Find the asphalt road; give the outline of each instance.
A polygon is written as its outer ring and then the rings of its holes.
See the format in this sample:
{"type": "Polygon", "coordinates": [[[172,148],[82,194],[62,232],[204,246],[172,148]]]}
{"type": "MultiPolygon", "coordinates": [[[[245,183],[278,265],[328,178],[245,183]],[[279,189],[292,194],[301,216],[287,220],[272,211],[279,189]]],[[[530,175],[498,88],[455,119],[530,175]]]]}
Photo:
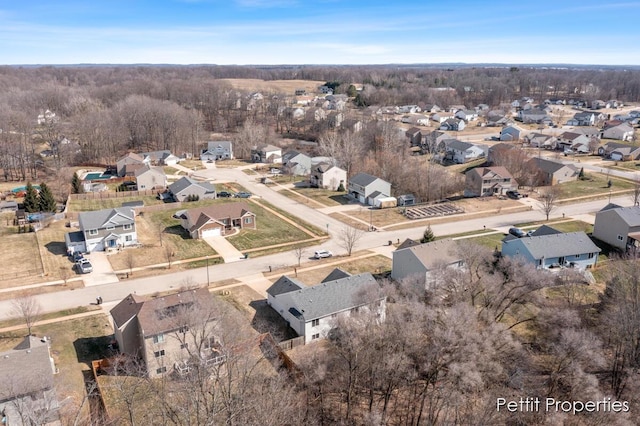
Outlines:
{"type": "MultiPolygon", "coordinates": [[[[96,297],[101,296],[105,303],[119,301],[130,293],[147,294],[175,289],[190,285],[207,283],[207,274],[211,282],[234,278],[238,279],[268,271],[270,266],[274,268],[297,264],[297,259],[293,252],[284,252],[271,255],[248,259],[233,263],[210,266],[208,275],[206,267],[145,278],[135,278],[115,283],[100,285],[73,290],[43,294],[36,296],[45,313],[87,305],[95,302],[96,297]]],[[[215,176],[219,180],[229,180],[236,181],[254,193],[267,199],[271,203],[295,215],[318,225],[329,223],[329,230],[333,238],[321,246],[338,255],[346,252],[339,244],[335,234],[345,225],[303,204],[295,202],[263,185],[255,184],[250,176],[240,172],[215,176]]],[[[439,236],[455,234],[487,228],[503,230],[516,223],[545,220],[544,214],[537,209],[524,212],[504,214],[432,225],[433,232],[439,236]]],[[[423,223],[414,228],[392,231],[369,232],[364,234],[357,246],[357,250],[376,248],[387,244],[389,240],[420,239],[425,227],[423,223]]],[[[563,205],[552,214],[553,218],[562,217],[562,212],[568,217],[583,215],[596,212],[608,203],[607,199],[563,205]]],[[[17,316],[12,310],[11,301],[0,301],[0,320],[17,316]]],[[[632,201],[628,195],[611,199],[611,201],[624,206],[631,205],[632,201]]],[[[309,257],[313,249],[309,247],[308,253],[309,257]]]]}

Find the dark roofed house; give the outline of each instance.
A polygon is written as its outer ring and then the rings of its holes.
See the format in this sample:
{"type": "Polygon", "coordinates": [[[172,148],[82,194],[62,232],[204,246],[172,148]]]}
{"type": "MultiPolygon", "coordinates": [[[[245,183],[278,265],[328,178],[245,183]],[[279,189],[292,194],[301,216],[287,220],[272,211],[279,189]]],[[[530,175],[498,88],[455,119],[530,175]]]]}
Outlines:
{"type": "Polygon", "coordinates": [[[181,224],[183,228],[187,230],[193,239],[199,239],[214,236],[223,236],[235,228],[242,229],[256,229],[256,215],[250,209],[247,203],[243,201],[241,202],[233,202],[186,210],[180,214],[181,224]]]}
{"type": "Polygon", "coordinates": [[[312,161],[310,156],[295,150],[292,150],[285,153],[282,157],[282,170],[287,174],[294,175],[305,176],[309,174],[311,170],[311,165],[312,161]]]}
{"type": "Polygon", "coordinates": [[[464,197],[473,197],[497,195],[505,195],[507,191],[517,190],[519,186],[517,182],[505,167],[499,166],[492,167],[477,167],[466,172],[465,175],[465,182],[464,197]]]}
{"type": "Polygon", "coordinates": [[[334,321],[339,317],[368,313],[374,315],[378,321],[384,321],[386,309],[386,299],[379,291],[379,286],[370,272],[351,276],[340,270],[334,270],[327,278],[317,285],[307,287],[296,280],[285,276],[276,281],[267,291],[268,298],[267,302],[290,326],[300,336],[304,336],[306,343],[325,337],[334,325],[334,321]],[[337,276],[341,277],[336,279],[329,279],[337,276]]]}
{"type": "Polygon", "coordinates": [[[535,174],[538,179],[537,184],[541,186],[553,185],[565,182],[578,180],[579,170],[574,166],[570,164],[564,164],[560,162],[540,157],[533,157],[527,163],[527,167],[530,172],[535,174]]]}
{"type": "Polygon", "coordinates": [[[0,417],[2,425],[25,425],[29,424],[46,425],[59,424],[59,403],[57,399],[54,384],[54,374],[58,372],[50,353],[49,342],[47,338],[39,338],[31,335],[24,338],[22,342],[13,349],[0,353],[0,417]]]}
{"type": "Polygon", "coordinates": [[[206,288],[198,288],[155,298],[130,294],[111,310],[115,331],[115,336],[120,352],[143,362],[148,377],[158,377],[176,370],[185,371],[194,357],[208,365],[221,362],[223,358],[220,352],[221,342],[215,332],[217,316],[211,295],[206,288]],[[194,352],[194,348],[202,348],[202,352],[194,352]],[[195,330],[193,333],[182,331],[187,329],[195,330]]]}
{"type": "Polygon", "coordinates": [[[68,252],[85,252],[100,251],[120,248],[125,247],[133,247],[138,245],[135,223],[135,213],[131,207],[120,207],[122,208],[107,209],[95,211],[81,212],[78,217],[80,231],[67,233],[65,236],[66,245],[68,252]]]}

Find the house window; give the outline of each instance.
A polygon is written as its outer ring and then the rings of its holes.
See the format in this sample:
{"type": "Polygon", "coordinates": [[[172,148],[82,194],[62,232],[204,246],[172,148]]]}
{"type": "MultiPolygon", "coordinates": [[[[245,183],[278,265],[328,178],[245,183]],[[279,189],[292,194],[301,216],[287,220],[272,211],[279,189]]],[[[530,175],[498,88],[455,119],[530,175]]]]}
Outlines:
{"type": "Polygon", "coordinates": [[[132,228],[132,224],[124,224],[123,226],[123,230],[131,230],[132,228]]]}
{"type": "Polygon", "coordinates": [[[575,257],[577,259],[578,259],[582,256],[580,254],[576,254],[575,257]]]}
{"type": "Polygon", "coordinates": [[[590,259],[594,257],[594,253],[589,253],[588,258],[590,259]]]}
{"type": "Polygon", "coordinates": [[[90,236],[94,236],[98,235],[98,230],[96,229],[90,229],[88,232],[88,233],[90,236]]]}
{"type": "Polygon", "coordinates": [[[312,327],[315,327],[319,325],[319,319],[316,319],[312,320],[312,327]]]}
{"type": "Polygon", "coordinates": [[[618,234],[617,238],[619,241],[623,241],[624,240],[623,236],[619,235],[618,234]]]}
{"type": "Polygon", "coordinates": [[[167,369],[167,367],[161,367],[157,369],[156,370],[156,374],[159,374],[166,373],[167,369]]]}
{"type": "Polygon", "coordinates": [[[183,343],[185,344],[181,344],[180,347],[181,350],[189,348],[188,347],[188,343],[183,343]]]}
{"type": "Polygon", "coordinates": [[[157,344],[158,343],[163,343],[164,341],[164,334],[160,333],[161,334],[155,335],[153,337],[153,343],[157,344]]]}
{"type": "Polygon", "coordinates": [[[106,228],[106,230],[114,230],[115,228],[115,226],[113,225],[108,225],[106,228]]]}
{"type": "Polygon", "coordinates": [[[131,235],[127,235],[126,237],[125,235],[125,241],[130,242],[132,241],[132,237],[131,235]]]}
{"type": "Polygon", "coordinates": [[[165,355],[165,350],[163,349],[164,350],[155,351],[154,353],[154,357],[157,358],[164,357],[165,355]]]}
{"type": "Polygon", "coordinates": [[[314,340],[319,339],[320,335],[321,334],[317,333],[312,335],[312,340],[314,340]]]}
{"type": "Polygon", "coordinates": [[[245,224],[250,224],[252,223],[252,219],[254,218],[250,217],[246,217],[244,221],[245,224]]]}

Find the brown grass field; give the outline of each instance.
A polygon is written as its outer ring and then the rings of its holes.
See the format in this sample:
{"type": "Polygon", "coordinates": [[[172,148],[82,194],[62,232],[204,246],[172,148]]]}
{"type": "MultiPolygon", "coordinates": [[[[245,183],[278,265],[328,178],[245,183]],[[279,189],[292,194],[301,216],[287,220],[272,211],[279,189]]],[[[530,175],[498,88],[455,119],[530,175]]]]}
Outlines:
{"type": "Polygon", "coordinates": [[[267,81],[259,79],[222,79],[220,80],[229,83],[233,88],[242,90],[253,91],[265,91],[292,94],[298,89],[304,89],[308,92],[313,93],[317,92],[317,87],[325,84],[325,81],[293,80],[277,80],[267,81]]]}

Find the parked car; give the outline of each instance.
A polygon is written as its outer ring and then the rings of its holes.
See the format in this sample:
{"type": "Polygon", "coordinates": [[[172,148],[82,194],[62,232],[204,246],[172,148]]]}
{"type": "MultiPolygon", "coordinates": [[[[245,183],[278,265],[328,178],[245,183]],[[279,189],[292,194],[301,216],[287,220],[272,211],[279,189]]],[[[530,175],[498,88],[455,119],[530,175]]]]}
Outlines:
{"type": "Polygon", "coordinates": [[[250,198],[252,194],[248,192],[239,192],[235,194],[234,197],[239,198],[250,198]]]}
{"type": "Polygon", "coordinates": [[[230,192],[226,191],[221,191],[217,193],[217,196],[220,198],[227,198],[232,197],[232,194],[230,192]]]}
{"type": "Polygon", "coordinates": [[[511,190],[506,192],[507,197],[517,200],[523,197],[518,191],[516,191],[511,190]]]}
{"type": "Polygon", "coordinates": [[[518,238],[521,238],[527,236],[526,232],[521,229],[515,227],[511,227],[509,230],[509,234],[510,234],[518,238]]]}
{"type": "Polygon", "coordinates": [[[74,263],[84,258],[84,256],[81,252],[77,251],[76,251],[71,254],[72,261],[74,262],[74,263]]]}
{"type": "Polygon", "coordinates": [[[84,274],[89,273],[93,271],[93,268],[89,260],[85,258],[82,258],[75,263],[77,271],[82,274],[84,274]]]}
{"type": "Polygon", "coordinates": [[[332,254],[330,251],[326,250],[317,250],[319,251],[315,251],[314,256],[315,259],[327,258],[332,256],[332,254]]]}

